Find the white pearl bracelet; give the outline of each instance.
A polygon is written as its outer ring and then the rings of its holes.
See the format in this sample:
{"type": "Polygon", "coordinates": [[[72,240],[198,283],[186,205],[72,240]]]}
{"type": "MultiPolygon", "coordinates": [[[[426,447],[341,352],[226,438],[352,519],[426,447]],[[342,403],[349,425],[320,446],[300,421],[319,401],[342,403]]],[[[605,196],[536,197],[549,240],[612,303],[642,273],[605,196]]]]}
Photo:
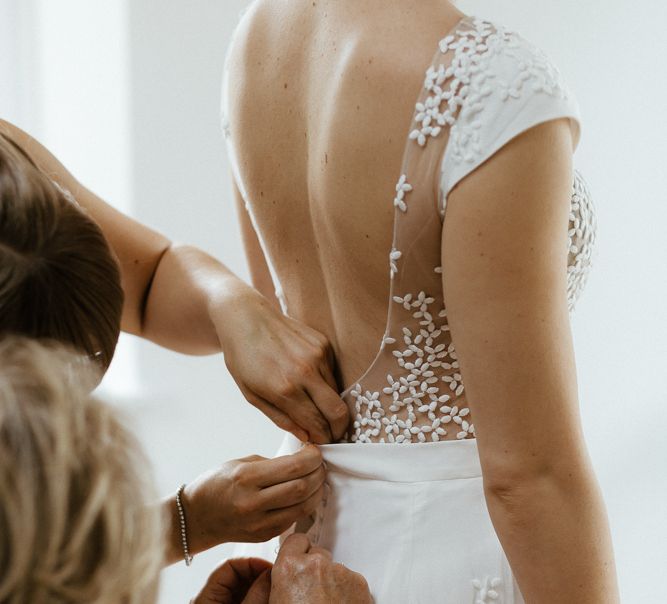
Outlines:
{"type": "Polygon", "coordinates": [[[176,502],[180,523],[180,529],[184,555],[184,559],[186,566],[190,566],[193,560],[193,556],[190,555],[187,537],[186,520],[184,510],[181,499],[184,490],[187,485],[183,484],[179,488],[176,494],[176,502]]]}

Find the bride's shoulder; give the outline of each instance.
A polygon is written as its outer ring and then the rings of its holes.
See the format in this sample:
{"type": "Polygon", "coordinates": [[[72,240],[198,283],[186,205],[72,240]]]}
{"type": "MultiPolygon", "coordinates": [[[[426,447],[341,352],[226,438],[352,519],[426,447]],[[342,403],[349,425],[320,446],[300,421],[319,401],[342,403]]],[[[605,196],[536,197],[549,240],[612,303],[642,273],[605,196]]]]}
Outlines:
{"type": "MultiPolygon", "coordinates": [[[[516,31],[483,18],[467,16],[439,42],[443,65],[442,69],[432,68],[427,74],[427,85],[438,84],[435,90],[447,99],[451,115],[445,115],[442,121],[451,125],[450,136],[443,164],[443,191],[446,196],[456,183],[519,134],[538,124],[560,118],[569,118],[574,148],[579,140],[581,127],[579,106],[560,70],[543,49],[516,31]]],[[[418,138],[422,130],[411,136],[418,138]]]]}
{"type": "Polygon", "coordinates": [[[236,44],[269,42],[278,38],[284,38],[284,25],[290,21],[294,21],[303,11],[301,10],[303,2],[295,2],[291,0],[251,0],[239,13],[232,37],[232,45],[236,44]]]}
{"type": "Polygon", "coordinates": [[[235,24],[234,25],[228,48],[227,55],[228,56],[236,52],[239,47],[245,47],[255,39],[261,36],[261,33],[264,28],[263,24],[266,20],[264,16],[266,12],[265,3],[263,0],[253,0],[246,5],[239,13],[235,24]]]}
{"type": "Polygon", "coordinates": [[[252,0],[241,12],[233,30],[226,52],[225,64],[229,68],[241,70],[245,73],[260,72],[267,67],[271,61],[296,45],[299,38],[301,24],[299,18],[300,12],[296,9],[303,3],[290,0],[252,0]]]}
{"type": "Polygon", "coordinates": [[[237,90],[253,80],[253,76],[263,69],[271,38],[271,31],[273,18],[271,14],[272,8],[271,3],[266,0],[252,0],[239,14],[238,19],[234,27],[226,50],[224,62],[224,78],[223,93],[230,92],[227,88],[228,80],[234,80],[234,89],[237,90]]]}
{"type": "Polygon", "coordinates": [[[571,94],[558,67],[542,48],[515,30],[490,20],[475,16],[465,16],[452,33],[440,41],[440,52],[453,52],[453,62],[463,76],[472,77],[479,81],[483,79],[494,80],[494,87],[499,91],[502,98],[518,97],[525,93],[544,92],[548,94],[565,97],[571,94]]]}

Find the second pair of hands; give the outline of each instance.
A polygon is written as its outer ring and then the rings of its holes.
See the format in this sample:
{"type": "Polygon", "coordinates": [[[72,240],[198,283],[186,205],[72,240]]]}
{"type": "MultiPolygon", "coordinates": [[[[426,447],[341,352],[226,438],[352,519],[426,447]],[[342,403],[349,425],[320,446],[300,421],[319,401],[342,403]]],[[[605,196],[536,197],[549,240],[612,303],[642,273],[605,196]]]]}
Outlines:
{"type": "Polygon", "coordinates": [[[304,534],[293,534],[285,540],[274,565],[264,560],[253,558],[228,560],[213,571],[204,587],[191,604],[330,604],[334,602],[344,602],[348,604],[372,604],[373,600],[366,580],[359,574],[334,561],[328,551],[312,545],[304,534]]]}
{"type": "MultiPolygon", "coordinates": [[[[187,520],[189,548],[195,554],[225,542],[259,542],[266,541],[284,532],[297,520],[314,512],[322,498],[325,478],[325,472],[320,452],[314,445],[308,445],[295,454],[272,459],[252,456],[225,463],[217,469],[204,474],[188,485],[182,495],[187,520]]],[[[180,537],[177,531],[178,523],[174,517],[172,524],[174,531],[170,563],[182,559],[180,537]]],[[[167,502],[172,514],[176,513],[176,507],[173,502],[167,502]]]]}
{"type": "MultiPolygon", "coordinates": [[[[210,316],[216,328],[227,366],[245,398],[281,428],[292,433],[303,442],[322,444],[338,441],[344,434],[349,422],[348,408],[339,395],[333,369],[334,363],[333,351],[327,339],[317,331],[285,315],[256,290],[237,280],[228,281],[220,297],[211,301],[210,316]]],[[[321,455],[316,446],[308,445],[296,454],[269,460],[256,455],[232,461],[201,476],[185,488],[183,498],[188,524],[189,547],[193,555],[224,542],[261,542],[281,534],[300,518],[312,514],[323,496],[325,473],[321,455]]],[[[169,563],[182,558],[177,518],[172,518],[173,531],[169,563]]],[[[177,507],[170,500],[169,508],[174,515],[177,507]]]]}

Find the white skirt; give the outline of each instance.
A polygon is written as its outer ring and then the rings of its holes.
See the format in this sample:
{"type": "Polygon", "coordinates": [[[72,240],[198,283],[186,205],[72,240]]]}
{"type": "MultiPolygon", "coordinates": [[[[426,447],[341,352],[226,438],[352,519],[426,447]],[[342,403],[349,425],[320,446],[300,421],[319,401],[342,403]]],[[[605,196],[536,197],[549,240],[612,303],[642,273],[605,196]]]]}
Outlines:
{"type": "MultiPolygon", "coordinates": [[[[320,446],[328,471],[328,492],[308,533],[314,543],[331,551],[334,560],[365,576],[377,604],[445,603],[450,604],[525,604],[491,522],[485,501],[476,439],[408,445],[380,444],[341,444],[320,446]]],[[[258,556],[273,560],[279,546],[278,540],[264,544],[239,546],[234,555],[258,556]]],[[[288,434],[277,455],[293,453],[302,446],[298,440],[288,434]]]]}

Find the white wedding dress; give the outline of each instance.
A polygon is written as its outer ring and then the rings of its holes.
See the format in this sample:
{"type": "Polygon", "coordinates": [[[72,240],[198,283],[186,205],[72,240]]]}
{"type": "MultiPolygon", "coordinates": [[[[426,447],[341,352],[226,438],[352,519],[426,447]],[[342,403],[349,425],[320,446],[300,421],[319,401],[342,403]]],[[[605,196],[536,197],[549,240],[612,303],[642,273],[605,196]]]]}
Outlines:
{"type": "MultiPolygon", "coordinates": [[[[568,117],[578,143],[580,129],[578,106],[555,67],[540,50],[515,33],[481,19],[466,16],[449,32],[445,32],[425,77],[406,142],[402,173],[397,175],[393,248],[387,266],[391,287],[386,330],[375,360],[342,396],[350,406],[355,419],[345,443],[321,447],[328,470],[328,493],[309,532],[313,541],[331,551],[335,560],[365,575],[377,603],[518,604],[524,602],[487,511],[473,421],[448,324],[442,286],[441,239],[447,196],[454,186],[520,133],[542,122],[568,117]]],[[[562,236],[569,252],[568,299],[571,310],[586,281],[595,237],[595,220],[590,196],[580,174],[574,176],[569,231],[562,236]]],[[[257,546],[239,546],[238,554],[275,557],[276,542],[257,546]]],[[[279,454],[290,453],[302,445],[288,435],[279,454]]],[[[239,189],[244,191],[231,143],[230,152],[239,189]]],[[[234,136],[233,124],[225,123],[225,132],[230,143],[234,136]]],[[[252,213],[252,202],[246,198],[248,210],[252,213]]]]}

